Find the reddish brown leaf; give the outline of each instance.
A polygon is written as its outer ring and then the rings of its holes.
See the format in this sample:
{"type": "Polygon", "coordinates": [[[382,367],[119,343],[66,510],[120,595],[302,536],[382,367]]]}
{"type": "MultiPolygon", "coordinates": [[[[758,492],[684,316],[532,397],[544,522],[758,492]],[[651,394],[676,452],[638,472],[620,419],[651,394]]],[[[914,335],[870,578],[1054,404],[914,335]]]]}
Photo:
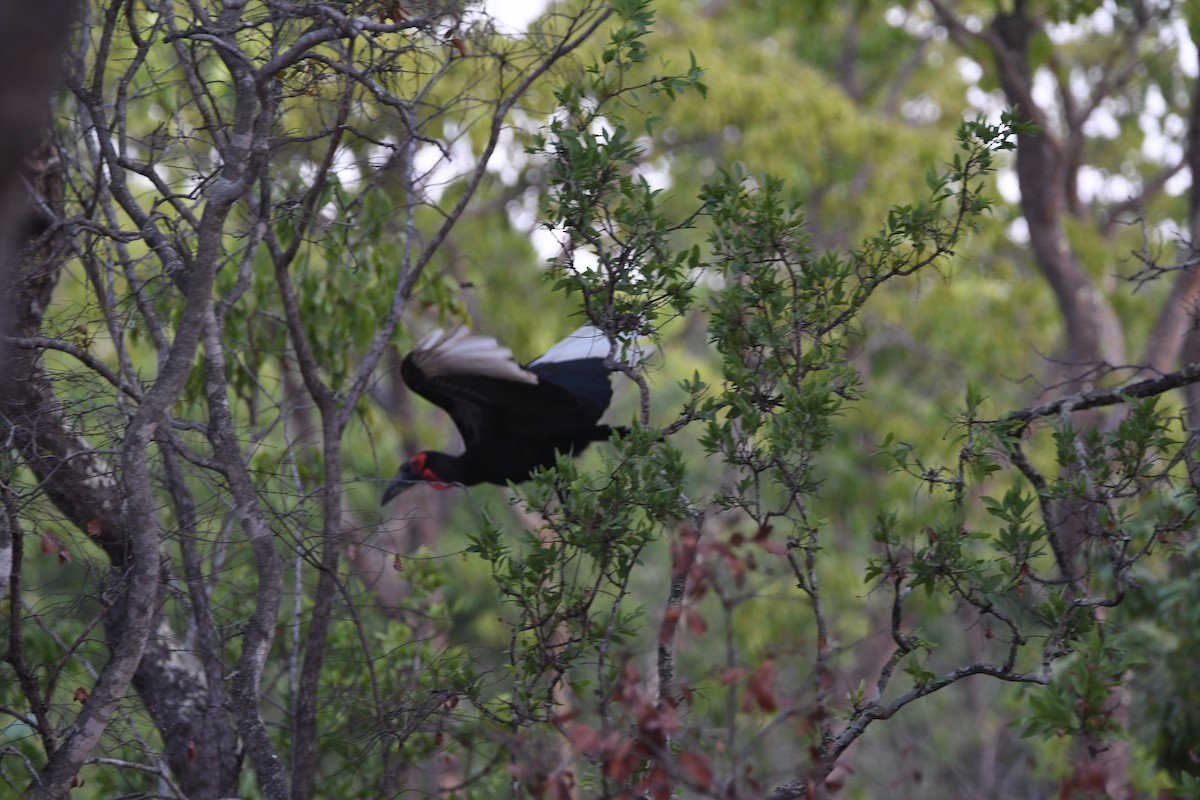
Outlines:
{"type": "Polygon", "coordinates": [[[94,517],[88,520],[86,524],[86,532],[89,537],[94,538],[98,538],[102,532],[100,520],[94,517]]]}
{"type": "Polygon", "coordinates": [[[698,636],[703,635],[707,630],[707,624],[703,616],[694,610],[688,609],[686,613],[685,619],[688,629],[693,635],[698,636]]]}
{"type": "Polygon", "coordinates": [[[651,741],[657,745],[665,744],[665,737],[679,730],[681,724],[674,707],[657,703],[654,698],[647,696],[637,709],[638,726],[643,738],[651,741]]]}
{"type": "Polygon", "coordinates": [[[635,664],[630,661],[626,661],[622,668],[621,675],[614,693],[616,697],[625,702],[631,702],[636,695],[640,682],[640,674],[635,664]]]}
{"type": "Polygon", "coordinates": [[[64,547],[59,549],[58,553],[59,563],[62,564],[68,563],[72,561],[72,555],[70,550],[64,547]]]}
{"type": "Polygon", "coordinates": [[[395,554],[392,561],[392,567],[394,571],[398,573],[403,572],[403,563],[400,554],[395,554]]]}
{"type": "Polygon", "coordinates": [[[678,578],[687,574],[695,560],[697,549],[697,537],[689,530],[685,528],[678,539],[672,541],[671,547],[672,563],[672,578],[678,578]]]}
{"type": "Polygon", "coordinates": [[[196,744],[195,744],[194,740],[189,740],[186,750],[186,755],[189,760],[194,760],[197,754],[196,744]]]}
{"type": "Polygon", "coordinates": [[[456,37],[451,39],[450,42],[464,58],[468,54],[465,42],[461,39],[456,37]]]}
{"type": "Polygon", "coordinates": [[[557,771],[550,776],[550,791],[555,800],[574,800],[574,795],[575,781],[573,772],[570,769],[557,771]]]}
{"type": "Polygon", "coordinates": [[[771,554],[781,556],[786,556],[788,552],[787,546],[781,543],[772,541],[765,539],[756,539],[756,544],[765,551],[771,554]]]}
{"type": "Polygon", "coordinates": [[[733,574],[735,585],[739,588],[744,588],[746,575],[745,565],[741,560],[733,559],[728,562],[728,566],[733,574]]]}
{"type": "Polygon", "coordinates": [[[713,778],[713,773],[707,758],[702,754],[691,752],[682,752],[679,757],[679,762],[685,779],[701,791],[706,791],[710,789],[713,778]]]}
{"type": "Polygon", "coordinates": [[[358,544],[355,542],[350,542],[347,546],[346,554],[348,561],[355,561],[358,556],[358,544]]]}
{"type": "Polygon", "coordinates": [[[761,792],[762,788],[761,783],[753,777],[752,768],[751,766],[747,766],[744,770],[743,777],[747,783],[755,793],[761,792]]]}
{"type": "Polygon", "coordinates": [[[81,703],[85,702],[88,699],[89,695],[88,691],[82,687],[77,687],[74,691],[72,696],[74,701],[81,703]]]}
{"type": "Polygon", "coordinates": [[[618,784],[624,783],[638,766],[640,761],[639,755],[631,740],[622,740],[612,751],[609,757],[605,762],[605,773],[618,784]]]}
{"type": "Polygon", "coordinates": [[[663,618],[659,633],[659,642],[660,646],[670,646],[674,639],[682,609],[680,606],[672,606],[667,608],[664,612],[663,618]]]}
{"type": "Polygon", "coordinates": [[[597,751],[601,738],[598,732],[589,725],[582,723],[577,723],[567,726],[566,733],[568,740],[577,752],[584,753],[597,751]]]}
{"type": "Polygon", "coordinates": [[[720,673],[719,678],[720,683],[727,686],[740,679],[745,674],[745,669],[738,667],[732,667],[724,670],[720,673]]]}
{"type": "Polygon", "coordinates": [[[671,800],[673,794],[671,784],[664,767],[660,764],[656,763],[647,777],[647,783],[651,797],[655,800],[671,800]]]}
{"type": "Polygon", "coordinates": [[[1072,776],[1062,782],[1060,797],[1075,797],[1074,789],[1082,792],[1100,794],[1104,792],[1106,781],[1106,773],[1102,765],[1093,762],[1076,766],[1075,771],[1072,776]]]}
{"type": "Polygon", "coordinates": [[[747,683],[747,694],[752,697],[754,703],[761,710],[769,713],[778,709],[778,703],[773,687],[775,666],[773,659],[767,659],[752,673],[747,683]]]}
{"type": "Polygon", "coordinates": [[[55,553],[60,549],[57,539],[52,534],[46,533],[41,536],[40,543],[42,553],[47,555],[55,553]]]}
{"type": "Polygon", "coordinates": [[[703,549],[706,554],[710,554],[715,553],[721,555],[726,561],[736,561],[737,557],[732,551],[728,544],[718,541],[713,541],[706,545],[703,549]]]}
{"type": "Polygon", "coordinates": [[[579,712],[576,708],[559,713],[555,714],[550,717],[550,722],[555,725],[563,726],[577,718],[579,716],[579,712]]]}

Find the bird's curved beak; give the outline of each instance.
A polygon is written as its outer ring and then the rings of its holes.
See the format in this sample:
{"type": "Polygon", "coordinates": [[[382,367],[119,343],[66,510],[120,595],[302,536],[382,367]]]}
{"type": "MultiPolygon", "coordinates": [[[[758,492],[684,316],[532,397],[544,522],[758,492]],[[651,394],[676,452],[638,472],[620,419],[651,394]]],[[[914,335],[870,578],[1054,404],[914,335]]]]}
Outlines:
{"type": "Polygon", "coordinates": [[[410,474],[407,470],[402,468],[400,472],[393,479],[387,486],[384,491],[380,503],[381,507],[386,505],[390,501],[421,481],[410,474]]]}

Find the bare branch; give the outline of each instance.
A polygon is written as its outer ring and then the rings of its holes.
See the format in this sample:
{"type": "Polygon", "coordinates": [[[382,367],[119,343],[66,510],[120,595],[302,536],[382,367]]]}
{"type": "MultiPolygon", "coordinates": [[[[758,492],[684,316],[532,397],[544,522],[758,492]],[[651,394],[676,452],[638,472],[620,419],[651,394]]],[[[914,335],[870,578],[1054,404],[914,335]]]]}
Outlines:
{"type": "Polygon", "coordinates": [[[1038,418],[1058,415],[1064,411],[1073,412],[1125,403],[1132,399],[1142,399],[1159,395],[1176,388],[1187,386],[1200,381],[1200,362],[1190,364],[1182,369],[1162,376],[1134,381],[1111,389],[1098,389],[1079,393],[1063,398],[1012,412],[1001,419],[1005,421],[1028,423],[1038,418]]]}

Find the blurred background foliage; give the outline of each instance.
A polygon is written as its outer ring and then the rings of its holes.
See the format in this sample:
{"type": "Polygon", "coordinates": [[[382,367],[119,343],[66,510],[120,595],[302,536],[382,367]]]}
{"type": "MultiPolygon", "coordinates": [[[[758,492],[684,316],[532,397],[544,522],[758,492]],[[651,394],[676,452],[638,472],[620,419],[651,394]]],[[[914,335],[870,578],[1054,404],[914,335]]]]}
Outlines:
{"type": "MultiPolygon", "coordinates": [[[[519,361],[530,360],[578,325],[578,298],[550,288],[547,263],[562,256],[561,239],[542,223],[549,165],[534,138],[558,107],[551,87],[581,79],[574,64],[558,67],[515,108],[479,191],[424,272],[377,382],[358,408],[345,440],[347,558],[353,596],[386,612],[335,626],[329,648],[322,797],[364,796],[374,742],[361,734],[373,691],[431,704],[398,710],[426,720],[455,712],[437,706],[437,691],[473,685],[482,699],[504,693],[503,670],[514,636],[487,562],[466,551],[489,525],[514,533],[533,524],[506,489],[414,490],[401,508],[378,510],[378,493],[405,453],[456,438],[446,414],[406,395],[398,376],[399,359],[425,331],[462,322],[511,346],[519,361]],[[362,636],[381,654],[375,688],[360,668],[362,636]]],[[[630,95],[622,116],[641,151],[639,169],[674,221],[695,213],[704,186],[731,169],[777,176],[802,205],[810,247],[844,254],[877,231],[892,206],[926,194],[926,174],[954,156],[954,131],[963,118],[996,117],[1005,104],[989,54],[953,41],[925,2],[660,1],[646,59],[625,80],[701,68],[707,93],[630,95]]],[[[988,179],[995,206],[937,270],[885,285],[855,323],[850,355],[863,396],[840,410],[819,461],[820,501],[810,512],[832,531],[820,551],[838,697],[854,691],[886,659],[889,601],[863,580],[880,508],[917,522],[935,514],[942,501],[897,471],[881,449],[887,440],[907,443],[930,464],[949,462],[961,447],[950,428],[971,385],[982,388],[981,418],[996,418],[1042,399],[1063,351],[1063,319],[1030,253],[1010,163],[988,179]]],[[[1034,3],[1048,28],[1031,50],[1045,98],[1055,107],[1053,74],[1086,97],[1117,48],[1135,47],[1139,65],[1096,114],[1079,155],[1079,199],[1067,222],[1070,242],[1119,315],[1129,353],[1140,353],[1169,289],[1168,280],[1133,283],[1139,251],[1169,262],[1188,253],[1187,169],[1180,169],[1197,72],[1194,2],[1045,2],[1034,3]],[[1157,18],[1135,41],[1125,40],[1121,18],[1140,13],[1157,18]]],[[[366,98],[354,109],[353,126],[293,272],[307,329],[329,384],[343,386],[389,304],[397,263],[436,229],[486,139],[487,102],[504,84],[503,59],[522,59],[521,39],[469,27],[463,57],[447,68],[441,41],[395,65],[395,85],[442,68],[447,72],[417,111],[423,140],[411,155],[429,165],[411,236],[399,211],[410,196],[387,166],[398,155],[395,119],[366,98]]],[[[744,683],[727,671],[773,668],[777,695],[796,699],[811,691],[814,630],[787,566],[768,550],[755,550],[745,519],[732,512],[713,516],[709,535],[737,551],[708,553],[724,586],[688,607],[677,672],[696,696],[692,706],[745,792],[794,776],[811,732],[803,714],[786,717],[750,751],[728,731],[765,710],[743,706],[744,683]]],[[[861,739],[843,780],[845,797],[1047,797],[1068,786],[1079,755],[1069,736],[1022,737],[1030,690],[976,676],[914,704],[861,739]]],[[[1195,536],[1189,529],[1170,558],[1141,564],[1137,587],[1111,617],[1129,631],[1129,649],[1142,655],[1122,699],[1128,730],[1127,774],[1142,797],[1186,785],[1179,772],[1200,774],[1200,628],[1195,536]]],[[[236,414],[259,444],[252,465],[303,555],[311,550],[302,488],[323,471],[311,407],[298,391],[268,258],[253,254],[252,289],[229,308],[226,333],[236,414]]],[[[49,660],[95,618],[103,571],[101,552],[52,513],[39,516],[42,552],[30,554],[24,589],[31,618],[49,619],[28,657],[49,660]]],[[[331,70],[310,61],[281,79],[288,106],[273,160],[283,242],[323,147],[311,134],[341,124],[331,70]]],[[[167,184],[188,186],[205,157],[203,115],[183,86],[157,81],[175,55],[153,49],[127,114],[148,153],[165,144],[186,153],[173,175],[171,154],[159,163],[167,184]]],[[[705,324],[717,276],[697,272],[694,309],[665,322],[649,370],[651,426],[668,426],[687,400],[681,381],[722,382],[705,324]]],[[[82,341],[98,359],[114,360],[82,259],[59,286],[48,335],[82,341]]],[[[913,598],[908,611],[945,665],[970,661],[985,649],[984,634],[943,598],[913,598]]],[[[472,775],[482,768],[466,745],[452,766],[436,731],[407,739],[405,758],[427,771],[410,786],[433,794],[442,774],[472,775]]],[[[89,382],[72,383],[70,359],[50,359],[63,397],[86,408],[87,434],[112,439],[121,416],[89,382]]],[[[631,607],[660,608],[671,567],[667,541],[650,541],[630,582],[631,607]]],[[[702,495],[727,480],[724,464],[705,458],[696,427],[671,437],[687,467],[682,488],[702,495]]],[[[218,555],[213,604],[228,607],[230,642],[246,598],[237,582],[251,570],[245,552],[218,555]]],[[[78,797],[105,797],[140,786],[136,778],[90,768],[78,797]]],[[[622,643],[623,653],[651,672],[656,624],[642,623],[622,643]]],[[[157,368],[132,315],[126,346],[139,371],[150,377],[157,368]]],[[[959,17],[981,27],[1008,4],[965,0],[953,6],[959,17]]],[[[621,424],[638,414],[637,388],[620,379],[611,418],[621,424]]],[[[213,104],[228,103],[223,66],[212,57],[205,91],[213,104]]],[[[74,654],[66,675],[86,674],[101,647],[92,640],[74,654]]],[[[288,660],[268,666],[266,697],[287,692],[288,660]]],[[[180,405],[182,419],[204,399],[200,364],[180,405]]],[[[474,797],[499,796],[508,779],[497,773],[468,789],[474,797]]],[[[706,242],[704,222],[671,236],[679,250],[706,242]]],[[[231,521],[215,513],[203,533],[218,552],[231,521]]],[[[528,38],[561,23],[570,3],[531,23],[528,38]]],[[[302,610],[307,576],[298,557],[289,588],[302,610]]],[[[225,247],[234,260],[252,232],[233,225],[225,247]]],[[[27,747],[20,724],[6,721],[0,744],[27,747]]],[[[612,455],[592,451],[579,469],[602,473],[612,455]]],[[[301,629],[303,613],[281,624],[277,648],[301,629]]],[[[217,296],[231,292],[237,272],[219,273],[217,296]]],[[[1030,457],[1047,464],[1055,457],[1047,438],[1030,457]]],[[[154,736],[130,702],[131,729],[154,736]]],[[[599,42],[586,46],[579,64],[600,56],[599,42]]],[[[16,687],[6,683],[0,704],[16,703],[16,687]]],[[[68,703],[73,681],[63,679],[58,702],[68,703]]],[[[160,314],[176,313],[164,285],[160,314]]]]}

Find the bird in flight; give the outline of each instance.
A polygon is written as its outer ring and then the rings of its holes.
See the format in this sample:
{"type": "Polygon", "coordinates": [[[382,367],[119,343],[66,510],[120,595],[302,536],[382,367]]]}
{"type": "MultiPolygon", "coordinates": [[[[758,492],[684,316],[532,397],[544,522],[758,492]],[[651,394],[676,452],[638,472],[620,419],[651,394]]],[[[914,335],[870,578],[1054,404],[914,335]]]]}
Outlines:
{"type": "Polygon", "coordinates": [[[454,485],[519,483],[529,478],[537,468],[553,466],[558,453],[579,454],[592,442],[609,439],[614,428],[597,423],[611,401],[610,369],[604,365],[610,342],[598,328],[586,324],[526,366],[516,363],[510,350],[490,337],[473,335],[462,326],[447,333],[440,329],[424,337],[402,362],[401,375],[408,388],[447,411],[463,438],[466,452],[456,456],[428,450],[416,453],[403,464],[382,495],[381,506],[415,484],[425,483],[441,489],[454,485]]]}

